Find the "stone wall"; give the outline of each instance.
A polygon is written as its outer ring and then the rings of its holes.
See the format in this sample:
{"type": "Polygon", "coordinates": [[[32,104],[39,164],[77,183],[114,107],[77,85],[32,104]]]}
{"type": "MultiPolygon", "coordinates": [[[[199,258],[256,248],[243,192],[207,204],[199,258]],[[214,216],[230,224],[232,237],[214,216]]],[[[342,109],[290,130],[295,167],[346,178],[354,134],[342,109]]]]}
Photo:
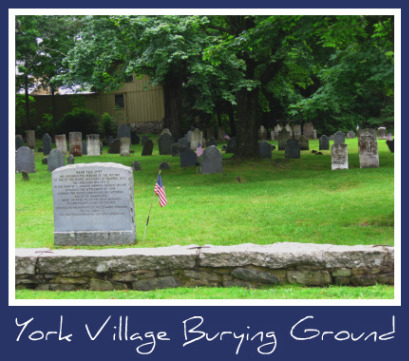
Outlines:
{"type": "Polygon", "coordinates": [[[152,122],[147,122],[132,124],[132,129],[136,131],[139,134],[160,134],[163,128],[163,122],[161,121],[156,121],[152,122]]]}
{"type": "Polygon", "coordinates": [[[76,250],[70,249],[58,250],[21,248],[16,250],[15,266],[16,288],[27,288],[47,290],[72,290],[79,289],[102,290],[124,289],[147,290],[163,288],[209,286],[228,287],[233,286],[254,287],[271,286],[290,283],[318,286],[334,284],[353,285],[394,284],[394,248],[383,246],[340,246],[324,244],[276,243],[271,245],[262,245],[246,244],[231,246],[178,246],[155,248],[137,248],[90,250],[76,250]]]}

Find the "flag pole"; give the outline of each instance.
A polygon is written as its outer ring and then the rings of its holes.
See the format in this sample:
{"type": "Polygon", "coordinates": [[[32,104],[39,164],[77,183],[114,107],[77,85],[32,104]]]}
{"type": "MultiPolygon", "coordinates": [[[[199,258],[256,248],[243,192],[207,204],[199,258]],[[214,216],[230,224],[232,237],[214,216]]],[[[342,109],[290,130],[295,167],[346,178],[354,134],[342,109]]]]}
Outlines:
{"type": "MultiPolygon", "coordinates": [[[[153,196],[152,198],[150,207],[146,223],[144,232],[143,241],[145,241],[146,234],[148,223],[149,225],[149,221],[150,213],[152,208],[153,202],[155,196],[155,192],[153,192],[153,196]]],[[[161,171],[160,169],[158,175],[159,176],[161,172],[161,171]]]]}

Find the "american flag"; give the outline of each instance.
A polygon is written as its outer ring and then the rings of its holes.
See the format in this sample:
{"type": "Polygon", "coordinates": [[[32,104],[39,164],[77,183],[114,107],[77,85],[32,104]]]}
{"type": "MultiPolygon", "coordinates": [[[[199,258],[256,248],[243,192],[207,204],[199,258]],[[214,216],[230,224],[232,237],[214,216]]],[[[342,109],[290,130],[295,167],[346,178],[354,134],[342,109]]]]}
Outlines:
{"type": "Polygon", "coordinates": [[[167,200],[164,187],[160,174],[159,173],[157,180],[156,185],[155,183],[154,193],[158,195],[159,197],[159,203],[161,207],[163,207],[167,204],[167,200]]]}
{"type": "Polygon", "coordinates": [[[200,157],[203,153],[203,149],[200,143],[200,142],[198,143],[197,152],[196,150],[197,157],[200,157]]]}
{"type": "Polygon", "coordinates": [[[392,137],[391,133],[388,133],[387,140],[390,141],[392,140],[392,137]]]}
{"type": "Polygon", "coordinates": [[[224,137],[224,139],[228,141],[228,140],[232,139],[228,136],[230,135],[225,134],[224,137]]]}

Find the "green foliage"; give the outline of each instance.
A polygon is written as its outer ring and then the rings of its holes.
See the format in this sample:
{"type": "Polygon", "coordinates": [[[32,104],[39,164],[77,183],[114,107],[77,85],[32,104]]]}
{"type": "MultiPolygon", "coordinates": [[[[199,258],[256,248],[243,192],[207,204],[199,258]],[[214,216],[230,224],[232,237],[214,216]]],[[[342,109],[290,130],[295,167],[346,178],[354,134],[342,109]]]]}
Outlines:
{"type": "Polygon", "coordinates": [[[53,116],[50,114],[43,114],[43,119],[40,125],[37,126],[36,131],[38,134],[42,134],[46,133],[53,134],[54,130],[54,125],[53,116]]]}
{"type": "MultiPolygon", "coordinates": [[[[21,134],[27,130],[28,129],[24,129],[24,123],[26,115],[26,108],[25,110],[26,102],[26,98],[24,94],[16,94],[15,99],[15,118],[16,134],[21,134]]],[[[28,97],[30,104],[35,102],[35,99],[31,96],[28,97]]],[[[34,109],[30,109],[31,116],[35,116],[35,111],[34,109]]]]}
{"type": "Polygon", "coordinates": [[[88,134],[94,134],[98,133],[99,127],[99,117],[94,111],[82,108],[75,108],[70,112],[66,113],[57,125],[58,132],[61,134],[72,132],[82,132],[84,136],[88,134]]]}
{"type": "Polygon", "coordinates": [[[112,118],[110,114],[106,113],[102,114],[102,115],[98,125],[99,133],[100,135],[108,137],[109,136],[114,134],[115,133],[116,123],[114,119],[112,118]]]}

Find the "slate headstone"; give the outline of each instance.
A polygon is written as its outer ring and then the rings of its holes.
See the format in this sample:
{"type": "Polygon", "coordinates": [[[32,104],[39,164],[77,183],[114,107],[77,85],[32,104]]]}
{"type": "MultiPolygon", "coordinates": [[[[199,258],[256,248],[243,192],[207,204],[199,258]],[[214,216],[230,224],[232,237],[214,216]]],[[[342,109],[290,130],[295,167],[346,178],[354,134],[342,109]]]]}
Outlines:
{"type": "Polygon", "coordinates": [[[171,149],[171,153],[172,157],[179,157],[184,150],[188,149],[189,148],[185,146],[178,142],[179,143],[176,143],[172,144],[171,149]]]}
{"type": "Polygon", "coordinates": [[[87,142],[87,140],[82,140],[82,155],[88,155],[87,142]]]}
{"type": "Polygon", "coordinates": [[[140,171],[142,170],[141,165],[142,164],[138,161],[134,161],[133,163],[132,161],[132,167],[133,171],[140,171]]]}
{"type": "Polygon", "coordinates": [[[15,161],[16,167],[16,173],[21,173],[23,170],[27,173],[35,173],[35,162],[34,151],[28,147],[26,146],[21,146],[16,152],[16,157],[15,161]]]}
{"type": "Polygon", "coordinates": [[[187,139],[186,137],[183,137],[178,139],[178,143],[182,145],[187,148],[190,148],[190,143],[187,139]]]}
{"type": "Polygon", "coordinates": [[[359,158],[360,164],[360,168],[379,168],[379,158],[378,149],[376,129],[371,129],[367,128],[359,131],[358,136],[359,158]]]}
{"type": "Polygon", "coordinates": [[[161,164],[160,162],[159,169],[161,170],[165,170],[170,169],[170,164],[167,162],[162,162],[161,164]]]}
{"type": "Polygon", "coordinates": [[[198,160],[196,152],[188,148],[183,151],[180,156],[180,165],[182,168],[189,167],[193,167],[197,165],[198,160]]]}
{"type": "Polygon", "coordinates": [[[92,156],[100,156],[101,152],[100,146],[99,135],[100,134],[90,134],[88,135],[87,136],[87,155],[92,156]]]}
{"type": "Polygon", "coordinates": [[[354,131],[349,131],[346,136],[348,139],[352,139],[356,137],[356,135],[354,131]]]}
{"type": "Polygon", "coordinates": [[[278,150],[285,150],[286,148],[287,142],[290,138],[290,134],[285,128],[281,130],[278,136],[278,150]]]}
{"type": "Polygon", "coordinates": [[[308,122],[304,124],[303,129],[303,134],[306,138],[310,139],[314,139],[314,128],[313,123],[309,122],[308,122]]]}
{"type": "Polygon", "coordinates": [[[70,132],[69,135],[69,153],[74,155],[75,156],[82,156],[82,133],[80,132],[70,132]]]}
{"type": "Polygon", "coordinates": [[[69,154],[67,158],[67,162],[68,166],[70,164],[74,164],[75,162],[75,157],[71,154],[69,154]]]}
{"type": "Polygon", "coordinates": [[[331,170],[347,169],[349,168],[348,157],[348,151],[347,144],[340,143],[336,143],[331,146],[331,170]]]}
{"type": "Polygon", "coordinates": [[[126,124],[120,124],[117,129],[117,138],[119,139],[123,137],[130,138],[131,138],[131,128],[126,124]]]}
{"type": "Polygon", "coordinates": [[[129,137],[121,137],[120,140],[120,155],[123,156],[130,156],[130,152],[131,138],[129,137]]]}
{"type": "Polygon", "coordinates": [[[322,135],[319,139],[319,150],[329,150],[329,139],[326,135],[322,135]]]}
{"type": "Polygon", "coordinates": [[[147,140],[149,140],[149,137],[147,136],[142,136],[142,141],[141,139],[142,147],[144,145],[147,140]]]}
{"type": "Polygon", "coordinates": [[[21,135],[16,135],[15,140],[15,144],[16,150],[24,145],[24,143],[23,139],[21,135]]]}
{"type": "Polygon", "coordinates": [[[109,145],[108,149],[108,153],[111,154],[119,154],[120,152],[120,140],[118,139],[114,139],[109,145]]]}
{"type": "Polygon", "coordinates": [[[162,155],[170,155],[171,153],[171,149],[172,145],[174,142],[174,140],[169,133],[165,132],[158,138],[159,154],[162,155]]]}
{"type": "Polygon", "coordinates": [[[42,138],[43,148],[43,153],[44,155],[48,155],[50,152],[52,147],[52,143],[50,135],[47,133],[45,133],[42,138]]]}
{"type": "Polygon", "coordinates": [[[140,138],[138,134],[137,135],[136,131],[131,131],[131,143],[134,145],[138,145],[140,142],[140,138]]]}
{"type": "Polygon", "coordinates": [[[334,144],[344,144],[345,142],[345,133],[341,131],[337,131],[334,135],[334,144]]]}
{"type": "Polygon", "coordinates": [[[382,140],[386,140],[387,138],[386,132],[386,128],[384,127],[379,127],[378,130],[378,139],[382,140]]]}
{"type": "Polygon", "coordinates": [[[237,142],[235,136],[227,141],[226,153],[235,153],[237,148],[237,142]]]}
{"type": "Polygon", "coordinates": [[[60,167],[63,167],[65,164],[65,160],[64,156],[59,150],[55,148],[54,150],[53,148],[47,158],[48,171],[51,172],[60,167]]]}
{"type": "Polygon", "coordinates": [[[153,152],[153,149],[154,145],[152,141],[152,140],[149,139],[145,141],[143,145],[142,154],[140,155],[145,156],[151,156],[153,152]]]}
{"type": "Polygon", "coordinates": [[[28,130],[26,133],[27,146],[32,149],[35,149],[35,131],[33,130],[28,130]]]}
{"type": "Polygon", "coordinates": [[[201,158],[202,158],[201,163],[201,173],[204,174],[210,174],[223,172],[222,154],[219,151],[216,146],[210,146],[205,149],[201,158]]]}
{"type": "Polygon", "coordinates": [[[309,150],[309,142],[308,138],[303,135],[301,135],[298,140],[298,142],[300,146],[300,150],[309,150]]]}
{"type": "Polygon", "coordinates": [[[134,186],[132,168],[116,163],[90,163],[70,165],[56,169],[52,174],[53,199],[54,207],[54,244],[63,246],[68,245],[72,246],[85,245],[111,245],[134,244],[136,239],[134,201],[134,186]]]}
{"type": "Polygon", "coordinates": [[[299,159],[300,157],[300,146],[297,140],[293,138],[290,138],[287,142],[285,149],[285,158],[290,159],[299,159]]]}
{"type": "Polygon", "coordinates": [[[262,141],[258,143],[259,155],[262,158],[272,159],[272,152],[273,148],[271,144],[266,141],[262,141]]]}

